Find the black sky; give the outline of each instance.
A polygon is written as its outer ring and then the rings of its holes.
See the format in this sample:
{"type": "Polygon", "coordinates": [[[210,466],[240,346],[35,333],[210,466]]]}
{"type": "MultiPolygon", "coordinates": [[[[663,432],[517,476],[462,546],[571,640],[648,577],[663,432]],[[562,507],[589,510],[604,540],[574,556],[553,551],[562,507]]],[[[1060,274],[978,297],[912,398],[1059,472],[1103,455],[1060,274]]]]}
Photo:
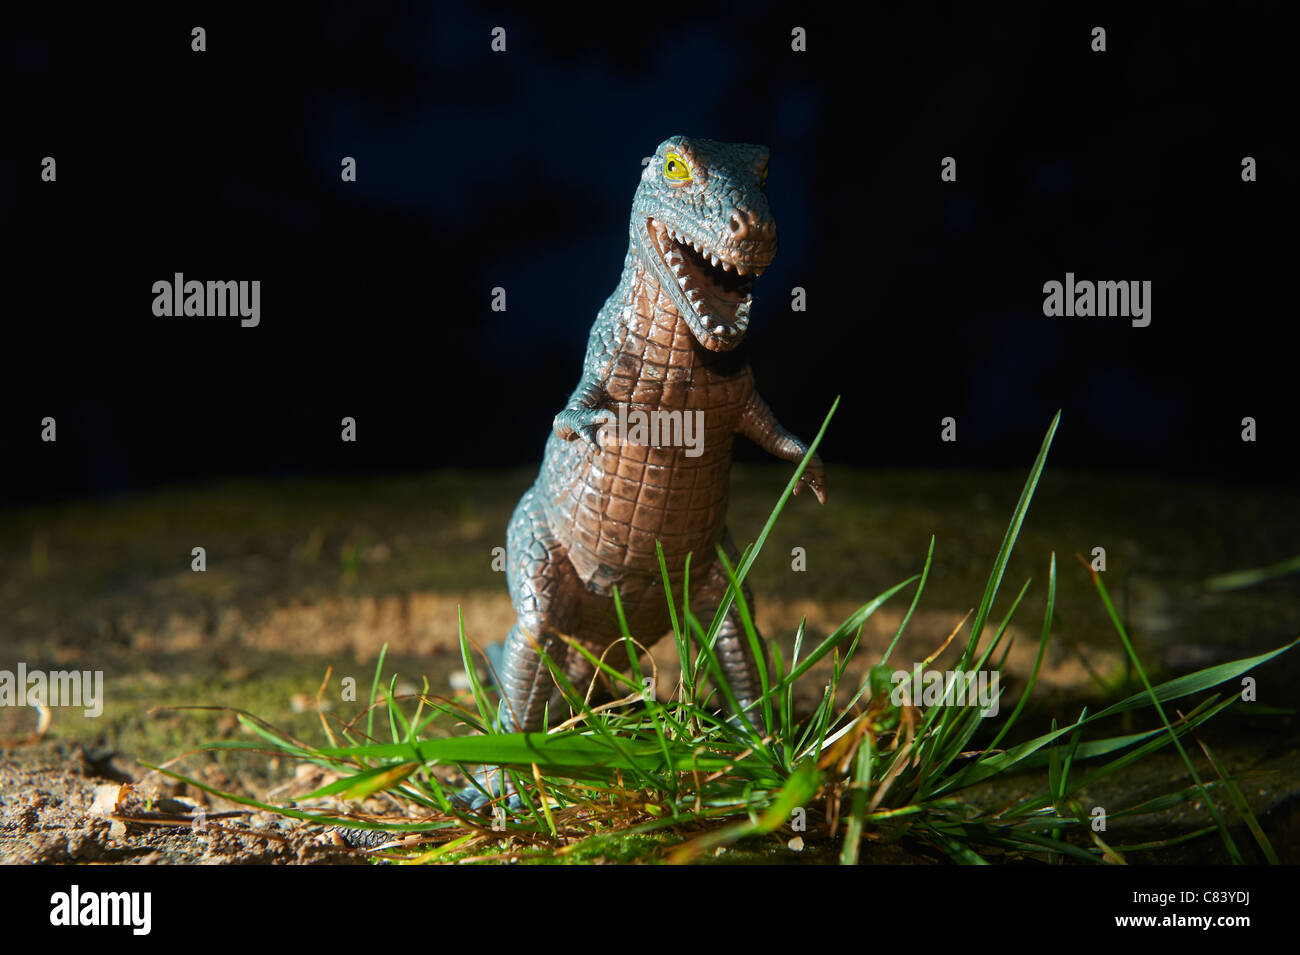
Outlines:
{"type": "Polygon", "coordinates": [[[1,351],[0,484],[11,503],[237,475],[283,477],[533,464],[579,373],[587,329],[618,278],[640,160],[672,133],[767,144],[773,155],[768,190],[781,242],[775,265],[758,283],[748,348],[765,398],[789,428],[810,438],[836,395],[843,401],[823,447],[828,461],[876,467],[1027,467],[1056,408],[1064,409],[1053,465],[1293,486],[1295,202],[1285,133],[1294,125],[1294,54],[1277,5],[1167,6],[1114,15],[1095,5],[1006,14],[875,11],[818,20],[789,5],[753,3],[646,24],[630,10],[601,20],[469,5],[266,5],[242,16],[221,5],[180,13],[19,16],[3,42],[11,67],[6,134],[0,142],[0,213],[9,237],[1,351]],[[1042,284],[1070,271],[1081,278],[1152,281],[1152,323],[1043,317],[1042,284]],[[263,321],[155,318],[151,284],[178,271],[197,279],[260,279],[263,321]],[[341,416],[357,418],[360,441],[338,441],[341,416]],[[938,441],[940,418],[958,419],[957,444],[938,441]],[[958,182],[939,181],[940,157],[957,158],[958,182]],[[357,157],[359,181],[340,182],[341,157],[357,157]],[[1259,442],[1238,439],[1245,415],[1259,419],[1259,442]],[[40,442],[40,419],[57,418],[58,443],[40,442]],[[791,287],[807,289],[808,312],[789,311],[791,287]],[[57,157],[57,183],[40,182],[42,157],[57,157]],[[1107,53],[1089,50],[1091,28],[1107,28],[1107,53]],[[1255,156],[1260,181],[1242,183],[1239,163],[1255,156]],[[808,52],[790,51],[792,27],[807,28],[808,52]],[[207,52],[190,51],[190,29],[207,29],[207,52]],[[492,27],[506,27],[507,52],[490,51],[492,27]],[[505,314],[488,307],[495,286],[508,290],[505,314]]]}

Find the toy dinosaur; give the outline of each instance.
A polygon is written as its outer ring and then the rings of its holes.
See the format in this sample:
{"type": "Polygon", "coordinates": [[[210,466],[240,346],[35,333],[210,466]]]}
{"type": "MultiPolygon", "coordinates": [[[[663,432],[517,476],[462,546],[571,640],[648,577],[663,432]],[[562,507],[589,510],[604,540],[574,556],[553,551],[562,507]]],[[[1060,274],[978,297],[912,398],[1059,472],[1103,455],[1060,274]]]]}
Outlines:
{"type": "MultiPolygon", "coordinates": [[[[768,268],[776,252],[776,229],[764,192],[769,160],[768,148],[673,136],[660,145],[642,175],[632,203],[628,249],[620,282],[597,315],[590,334],[581,380],[554,422],[538,477],[514,510],[507,532],[507,581],[517,621],[506,640],[502,683],[502,731],[541,731],[547,704],[555,715],[563,699],[536,649],[543,649],[577,687],[586,687],[594,671],[590,662],[560,639],[565,634],[599,656],[621,636],[612,598],[616,586],[630,633],[648,645],[668,632],[671,625],[655,543],[660,541],[674,593],[681,593],[687,554],[693,554],[688,587],[693,613],[710,620],[729,586],[717,549],[720,544],[734,566],[739,555],[725,525],[734,434],[744,435],[775,456],[797,463],[808,446],[783,428],[758,393],[751,368],[738,348],[747,332],[754,278],[768,268]]],[[[760,694],[758,672],[734,606],[722,627],[714,650],[742,709],[760,694]]],[[[800,481],[825,503],[822,461],[812,458],[800,481]]],[[[474,808],[486,802],[484,794],[471,786],[457,798],[474,808]]]]}

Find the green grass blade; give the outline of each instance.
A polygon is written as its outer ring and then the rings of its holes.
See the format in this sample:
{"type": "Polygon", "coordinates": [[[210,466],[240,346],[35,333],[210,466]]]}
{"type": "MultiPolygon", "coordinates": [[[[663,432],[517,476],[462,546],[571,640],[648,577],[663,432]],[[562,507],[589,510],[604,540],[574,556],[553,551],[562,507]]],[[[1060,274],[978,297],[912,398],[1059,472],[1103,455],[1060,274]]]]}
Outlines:
{"type": "Polygon", "coordinates": [[[465,633],[462,607],[458,606],[458,633],[462,659],[466,675],[471,687],[472,695],[485,727],[495,728],[496,724],[494,717],[488,704],[488,696],[477,675],[477,669],[474,664],[468,639],[465,633]]]}
{"type": "Polygon", "coordinates": [[[1236,783],[1234,777],[1230,776],[1207,744],[1202,741],[1198,741],[1202,749],[1220,776],[1222,782],[1236,811],[1247,827],[1270,865],[1281,865],[1280,861],[1267,836],[1263,831],[1256,817],[1236,783]]]}
{"type": "Polygon", "coordinates": [[[387,641],[382,646],[379,653],[374,676],[372,682],[367,715],[367,737],[373,740],[373,722],[374,708],[377,699],[383,665],[388,647],[387,641]]]}
{"type": "Polygon", "coordinates": [[[1167,717],[1161,704],[1142,667],[1126,631],[1111,600],[1099,573],[1084,562],[1100,595],[1114,626],[1137,673],[1161,720],[1168,731],[1179,754],[1196,784],[1202,791],[1208,810],[1219,829],[1226,848],[1235,863],[1242,864],[1244,860],[1221,817],[1217,806],[1204,787],[1201,779],[1167,717]]]}
{"type": "Polygon", "coordinates": [[[773,725],[772,712],[772,703],[769,678],[763,643],[756,629],[740,583],[722,548],[717,547],[717,556],[727,575],[733,598],[733,606],[737,609],[746,638],[759,675],[761,711],[763,715],[764,734],[771,734],[773,725]]]}
{"type": "MultiPolygon", "coordinates": [[[[841,399],[837,397],[833,403],[818,432],[799,464],[755,541],[747,547],[736,572],[737,581],[744,582],[753,563],[757,558],[765,542],[793,491],[820,444],[841,399]]],[[[713,623],[708,630],[710,634],[714,634],[731,607],[733,592],[730,587],[716,611],[713,623]]]]}
{"type": "Polygon", "coordinates": [[[935,536],[931,535],[927,554],[916,591],[906,613],[901,621],[891,642],[880,659],[880,663],[885,664],[900,640],[915,611],[925,587],[932,563],[935,544],[935,536]]]}
{"type": "Polygon", "coordinates": [[[782,690],[793,684],[806,673],[822,658],[833,649],[856,633],[870,616],[895,594],[917,579],[919,575],[914,575],[890,588],[854,612],[801,663],[793,668],[782,681],[773,687],[777,690],[782,690]]]}
{"type": "Polygon", "coordinates": [[[1059,424],[1061,415],[1059,410],[1052,420],[1037,457],[1025,484],[1000,548],[973,625],[970,639],[960,665],[960,669],[968,669],[978,643],[1026,514],[1044,467],[1053,438],[1059,424]]]}
{"type": "Polygon", "coordinates": [[[1205,586],[1212,591],[1225,591],[1241,589],[1294,573],[1300,572],[1300,554],[1267,567],[1232,572],[1209,578],[1205,582],[1205,586]]]}
{"type": "Polygon", "coordinates": [[[868,787],[871,778],[872,758],[871,733],[865,733],[855,755],[852,782],[853,788],[850,803],[850,812],[845,834],[845,840],[840,856],[840,863],[844,865],[857,865],[860,845],[867,805],[868,787]]]}
{"type": "Polygon", "coordinates": [[[1004,722],[997,735],[985,750],[986,754],[994,750],[1016,722],[1027,702],[1038,677],[1049,641],[1054,611],[1056,591],[1056,560],[1054,550],[1050,557],[1049,572],[1048,593],[1039,650],[1030,676],[1014,710],[1004,722]]]}

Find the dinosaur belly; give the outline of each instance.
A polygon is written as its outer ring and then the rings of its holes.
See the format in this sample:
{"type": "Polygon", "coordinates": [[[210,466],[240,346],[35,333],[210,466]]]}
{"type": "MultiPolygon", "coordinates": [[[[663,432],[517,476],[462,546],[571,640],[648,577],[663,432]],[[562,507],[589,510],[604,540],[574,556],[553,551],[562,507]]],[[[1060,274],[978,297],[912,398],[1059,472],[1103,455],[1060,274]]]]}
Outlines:
{"type": "Polygon", "coordinates": [[[733,439],[748,382],[738,380],[702,390],[713,402],[665,402],[675,391],[701,398],[700,389],[657,388],[654,401],[621,401],[610,409],[616,418],[599,435],[603,449],[599,454],[583,442],[565,442],[553,436],[548,444],[545,470],[549,470],[548,523],[566,549],[578,574],[592,588],[603,593],[628,575],[661,575],[654,542],[661,542],[672,579],[678,579],[688,552],[697,568],[710,564],[724,535],[733,439]]]}
{"type": "Polygon", "coordinates": [[[598,453],[584,439],[566,441],[553,434],[548,442],[541,482],[549,527],[568,552],[572,564],[589,589],[604,594],[629,577],[660,577],[655,541],[661,542],[672,581],[679,582],[687,553],[693,553],[693,567],[708,567],[724,535],[733,439],[753,386],[752,374],[739,353],[715,354],[701,347],[667,294],[640,270],[628,270],[600,317],[620,340],[603,375],[604,409],[612,418],[597,434],[602,448],[598,453]]]}

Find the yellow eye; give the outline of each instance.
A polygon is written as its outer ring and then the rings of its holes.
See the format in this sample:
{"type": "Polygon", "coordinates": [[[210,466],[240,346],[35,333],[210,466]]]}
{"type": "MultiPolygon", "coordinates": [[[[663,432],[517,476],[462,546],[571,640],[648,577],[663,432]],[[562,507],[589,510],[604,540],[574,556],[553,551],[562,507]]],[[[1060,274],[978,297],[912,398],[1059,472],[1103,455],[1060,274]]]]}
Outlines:
{"type": "Polygon", "coordinates": [[[768,177],[768,170],[765,166],[761,174],[760,181],[760,187],[765,188],[768,177]]]}
{"type": "Polygon", "coordinates": [[[666,157],[664,167],[664,174],[667,179],[674,181],[685,181],[691,178],[690,168],[684,159],[678,154],[669,151],[666,157]]]}

